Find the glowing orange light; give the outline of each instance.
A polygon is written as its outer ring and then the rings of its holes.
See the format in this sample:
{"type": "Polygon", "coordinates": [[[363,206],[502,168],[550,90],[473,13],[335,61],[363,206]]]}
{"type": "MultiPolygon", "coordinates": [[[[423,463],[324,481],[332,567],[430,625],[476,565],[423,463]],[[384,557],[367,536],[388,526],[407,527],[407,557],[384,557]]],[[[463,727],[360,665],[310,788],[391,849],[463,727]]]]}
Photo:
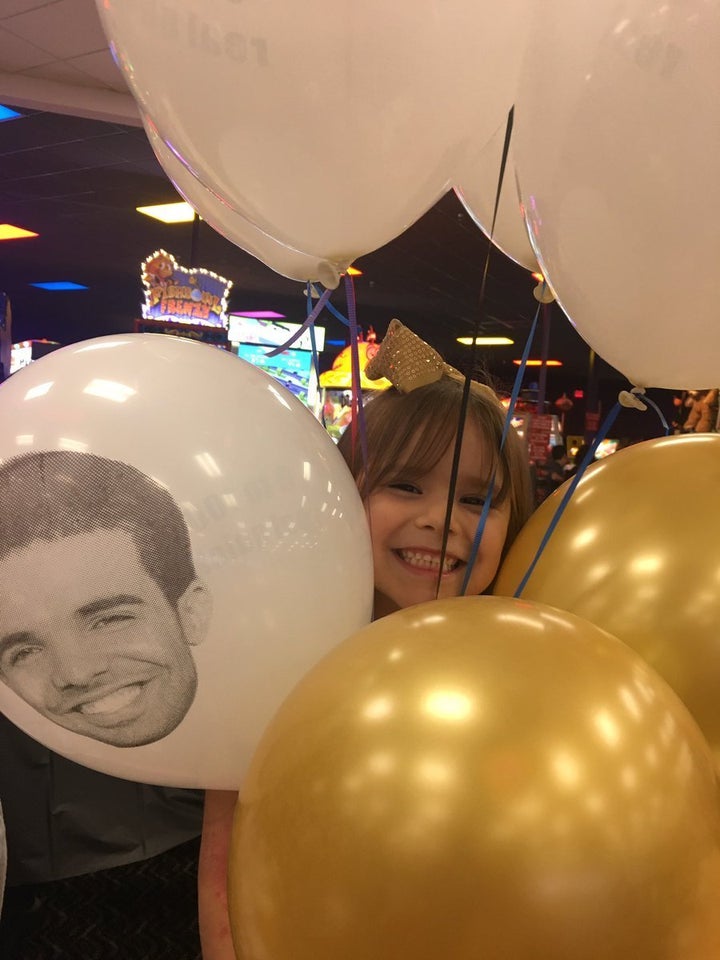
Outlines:
{"type": "Polygon", "coordinates": [[[545,278],[541,272],[534,272],[531,274],[532,278],[533,278],[539,282],[543,282],[545,278]]]}
{"type": "Polygon", "coordinates": [[[354,277],[357,276],[362,276],[363,272],[357,268],[351,266],[346,270],[347,275],[354,277]]]}
{"type": "Polygon", "coordinates": [[[37,237],[37,233],[22,228],[8,223],[2,223],[0,226],[0,240],[9,240],[22,238],[37,237]]]}
{"type": "MultiPolygon", "coordinates": [[[[488,346],[513,345],[515,341],[510,338],[502,336],[489,336],[483,337],[479,336],[475,338],[475,344],[478,345],[488,346]]],[[[459,337],[455,340],[462,345],[472,345],[472,337],[459,337]]]]}
{"type": "Polygon", "coordinates": [[[195,217],[195,210],[185,201],[176,202],[135,207],[136,211],[168,224],[175,223],[179,223],[192,222],[195,217]]]}
{"type": "MultiPolygon", "coordinates": [[[[529,359],[526,363],[527,366],[537,367],[543,365],[543,360],[537,359],[529,359]]],[[[556,360],[546,360],[544,365],[550,367],[559,367],[563,365],[562,361],[556,360]]],[[[522,362],[519,358],[513,361],[514,365],[520,366],[522,362]]]]}

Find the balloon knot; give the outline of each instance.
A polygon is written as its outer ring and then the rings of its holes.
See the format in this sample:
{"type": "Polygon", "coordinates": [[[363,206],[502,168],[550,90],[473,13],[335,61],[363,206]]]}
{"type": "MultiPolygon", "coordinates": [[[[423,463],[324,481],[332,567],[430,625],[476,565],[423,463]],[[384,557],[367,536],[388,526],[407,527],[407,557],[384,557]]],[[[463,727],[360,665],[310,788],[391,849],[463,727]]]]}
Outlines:
{"type": "Polygon", "coordinates": [[[547,284],[547,282],[543,280],[533,289],[533,297],[539,302],[543,304],[547,304],[552,302],[556,299],[554,295],[547,284]]]}
{"type": "Polygon", "coordinates": [[[644,388],[640,387],[633,387],[631,391],[621,391],[618,396],[618,400],[621,405],[626,408],[635,409],[642,411],[648,410],[647,404],[642,402],[640,398],[645,392],[644,388]]]}

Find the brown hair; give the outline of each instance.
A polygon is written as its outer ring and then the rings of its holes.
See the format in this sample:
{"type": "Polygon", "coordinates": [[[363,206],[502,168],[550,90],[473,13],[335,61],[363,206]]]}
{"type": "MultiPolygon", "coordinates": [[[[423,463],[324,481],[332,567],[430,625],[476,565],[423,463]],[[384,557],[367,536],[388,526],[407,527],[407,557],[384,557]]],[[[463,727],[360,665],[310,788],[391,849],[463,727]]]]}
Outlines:
{"type": "MultiPolygon", "coordinates": [[[[350,429],[346,430],[338,446],[352,472],[362,496],[367,496],[379,487],[393,482],[407,465],[420,477],[430,472],[445,454],[457,433],[463,387],[460,382],[445,377],[434,383],[403,394],[392,388],[377,395],[365,405],[365,417],[368,452],[367,474],[363,466],[360,443],[353,449],[350,429]]],[[[487,480],[495,473],[493,503],[497,506],[509,499],[510,513],[507,536],[503,552],[504,556],[531,512],[530,476],[526,453],[521,440],[511,427],[501,452],[500,445],[506,414],[499,400],[489,388],[470,390],[466,419],[478,426],[492,454],[492,462],[487,464],[487,480]]]]}

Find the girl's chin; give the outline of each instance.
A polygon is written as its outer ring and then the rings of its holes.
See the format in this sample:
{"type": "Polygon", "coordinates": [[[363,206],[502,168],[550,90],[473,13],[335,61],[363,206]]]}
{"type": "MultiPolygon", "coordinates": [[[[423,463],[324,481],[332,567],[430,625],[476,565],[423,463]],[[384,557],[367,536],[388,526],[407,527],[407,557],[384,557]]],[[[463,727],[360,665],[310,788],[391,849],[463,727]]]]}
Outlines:
{"type": "MultiPolygon", "coordinates": [[[[400,610],[438,599],[447,599],[460,596],[462,587],[462,577],[453,577],[445,580],[441,585],[439,595],[436,592],[436,581],[421,585],[419,582],[415,589],[399,590],[392,595],[385,594],[378,590],[375,591],[373,619],[377,620],[400,610]]],[[[470,596],[479,595],[488,589],[489,584],[484,585],[472,584],[465,593],[470,596]]]]}
{"type": "MultiPolygon", "coordinates": [[[[391,596],[375,591],[374,612],[374,619],[376,620],[393,613],[419,604],[433,601],[437,599],[435,582],[422,589],[407,590],[391,596]]],[[[448,585],[444,585],[439,598],[457,596],[457,591],[449,589],[448,585]]]]}
{"type": "Polygon", "coordinates": [[[374,594],[373,619],[377,620],[401,609],[401,605],[387,595],[377,590],[374,594]]]}

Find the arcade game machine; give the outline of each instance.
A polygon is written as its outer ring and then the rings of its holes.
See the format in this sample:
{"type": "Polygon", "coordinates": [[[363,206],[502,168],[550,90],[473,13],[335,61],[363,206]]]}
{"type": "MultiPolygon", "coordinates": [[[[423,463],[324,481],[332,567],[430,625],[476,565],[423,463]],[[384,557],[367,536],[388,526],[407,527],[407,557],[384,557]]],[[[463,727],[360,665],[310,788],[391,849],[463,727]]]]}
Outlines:
{"type": "Polygon", "coordinates": [[[12,344],[11,351],[9,369],[9,373],[13,374],[34,361],[57,349],[62,345],[59,342],[42,339],[34,339],[19,342],[12,344]]]}
{"type": "MultiPolygon", "coordinates": [[[[352,418],[352,361],[351,348],[348,344],[338,355],[333,362],[331,370],[321,374],[320,379],[322,411],[326,428],[331,437],[337,442],[352,418]]],[[[378,391],[384,390],[392,386],[387,379],[370,380],[365,375],[365,368],[379,348],[374,330],[370,328],[366,339],[360,334],[358,342],[358,348],[361,384],[360,384],[363,403],[367,401],[378,391]]]]}
{"type": "MultiPolygon", "coordinates": [[[[319,415],[319,394],[317,377],[313,363],[311,335],[305,330],[290,348],[275,356],[269,356],[270,349],[285,344],[291,336],[299,331],[301,325],[276,318],[257,317],[244,313],[230,313],[228,333],[233,352],[240,358],[257,366],[276,379],[315,413],[319,415]]],[[[325,328],[315,326],[315,343],[318,354],[324,349],[325,328]]]]}

